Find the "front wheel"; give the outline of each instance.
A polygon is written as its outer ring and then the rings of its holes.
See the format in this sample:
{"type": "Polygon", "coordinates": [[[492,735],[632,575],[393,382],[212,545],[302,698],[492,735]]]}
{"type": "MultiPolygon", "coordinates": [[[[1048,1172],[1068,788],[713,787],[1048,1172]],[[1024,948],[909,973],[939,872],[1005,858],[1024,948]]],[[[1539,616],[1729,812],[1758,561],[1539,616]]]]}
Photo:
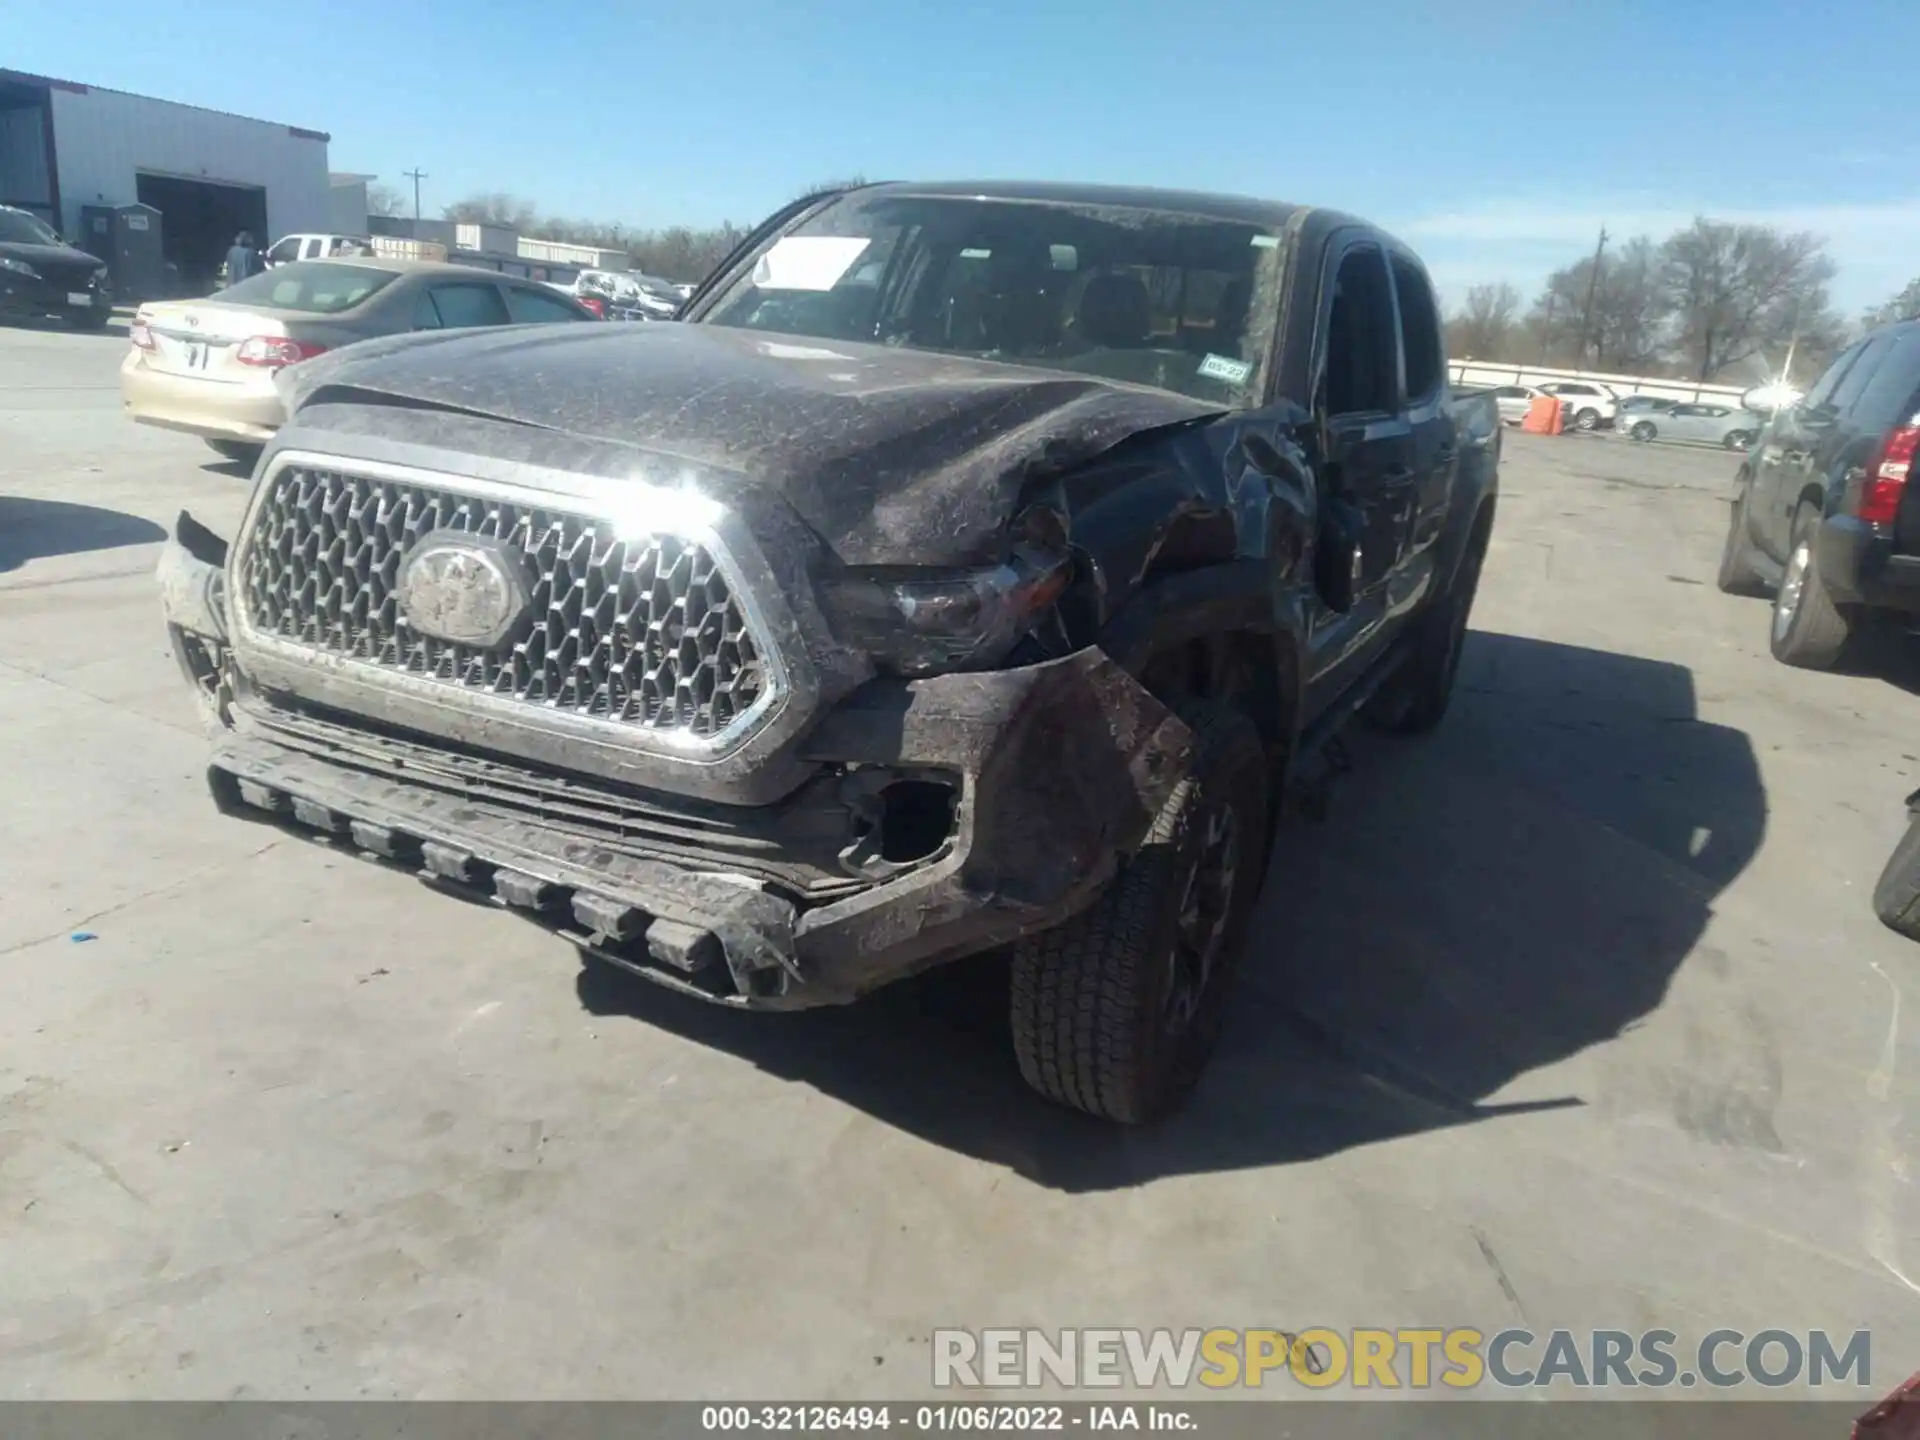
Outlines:
{"type": "Polygon", "coordinates": [[[1766,594],[1766,582],[1758,567],[1758,554],[1751,537],[1748,503],[1751,479],[1742,484],[1738,497],[1732,503],[1728,530],[1717,575],[1717,586],[1724,593],[1741,596],[1754,597],[1766,594]]]}
{"type": "Polygon", "coordinates": [[[1629,432],[1632,439],[1643,443],[1652,441],[1657,434],[1656,427],[1651,423],[1643,421],[1635,424],[1629,432]]]}
{"type": "Polygon", "coordinates": [[[1754,438],[1750,432],[1742,431],[1734,431],[1725,436],[1723,442],[1724,447],[1731,451],[1744,451],[1750,448],[1754,438]]]}
{"type": "Polygon", "coordinates": [[[1129,1125],[1152,1121],[1178,1108],[1201,1076],[1224,1020],[1226,997],[1265,864],[1269,775],[1265,747],[1253,722],[1228,704],[1203,700],[1181,711],[1195,737],[1190,767],[1164,804],[1142,846],[1093,905],[1059,927],[1019,941],[1013,953],[1010,1023],[1020,1071],[1029,1084],[1052,1101],[1129,1125]]]}
{"type": "Polygon", "coordinates": [[[1854,615],[1835,603],[1820,572],[1816,542],[1820,513],[1813,504],[1803,504],[1795,516],[1785,574],[1775,594],[1770,639],[1771,654],[1783,663],[1806,669],[1831,669],[1840,662],[1854,629],[1854,615]]]}

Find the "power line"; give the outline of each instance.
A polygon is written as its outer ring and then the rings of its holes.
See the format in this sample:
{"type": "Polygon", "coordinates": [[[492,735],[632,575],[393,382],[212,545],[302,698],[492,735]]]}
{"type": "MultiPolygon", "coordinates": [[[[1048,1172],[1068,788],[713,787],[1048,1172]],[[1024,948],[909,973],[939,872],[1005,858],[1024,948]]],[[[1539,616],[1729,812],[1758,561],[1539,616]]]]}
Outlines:
{"type": "Polygon", "coordinates": [[[1601,270],[1603,251],[1609,237],[1603,225],[1600,231],[1590,273],[1589,286],[1582,319],[1580,343],[1580,363],[1584,366],[1587,346],[1590,338],[1592,316],[1601,270]]]}
{"type": "Polygon", "coordinates": [[[404,178],[409,178],[413,181],[414,199],[414,219],[418,222],[421,218],[420,182],[427,177],[427,173],[417,168],[410,171],[401,172],[404,178]]]}

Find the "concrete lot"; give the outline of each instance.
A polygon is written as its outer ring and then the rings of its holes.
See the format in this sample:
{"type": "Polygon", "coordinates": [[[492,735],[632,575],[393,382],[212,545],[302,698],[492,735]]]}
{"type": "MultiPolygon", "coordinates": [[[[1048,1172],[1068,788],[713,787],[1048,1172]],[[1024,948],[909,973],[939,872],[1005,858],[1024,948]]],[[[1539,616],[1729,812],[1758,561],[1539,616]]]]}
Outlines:
{"type": "Polygon", "coordinates": [[[193,440],[136,428],[117,413],[118,337],[0,329],[0,876],[0,1393],[8,1397],[857,1397],[924,1393],[930,1328],[946,1325],[1438,1325],[1873,1330],[1876,1392],[1920,1360],[1919,1047],[1912,1010],[1920,951],[1877,925],[1867,900],[1920,769],[1915,696],[1881,677],[1799,674],[1767,657],[1765,606],[1713,590],[1732,456],[1510,434],[1500,519],[1455,711],[1428,741],[1362,741],[1327,822],[1285,834],[1237,1019],[1192,1111],[1156,1133],[1116,1133],[1044,1107],[1017,1080],[990,964],[939,975],[848,1010],[782,1018],[717,1013],[600,969],[515,916],[441,897],[403,876],[214,812],[202,786],[203,740],[164,643],[149,575],[163,526],[182,505],[229,531],[245,481],[193,440]]]}

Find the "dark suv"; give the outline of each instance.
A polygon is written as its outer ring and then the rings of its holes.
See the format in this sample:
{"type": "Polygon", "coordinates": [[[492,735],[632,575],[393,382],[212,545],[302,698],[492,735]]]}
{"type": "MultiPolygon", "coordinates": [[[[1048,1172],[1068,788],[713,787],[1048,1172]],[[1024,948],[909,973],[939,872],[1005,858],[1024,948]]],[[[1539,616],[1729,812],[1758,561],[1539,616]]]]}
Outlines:
{"type": "Polygon", "coordinates": [[[1776,415],[1741,468],[1717,583],[1724,592],[1742,594],[1774,593],[1771,648],[1777,660],[1807,668],[1831,668],[1875,612],[1920,613],[1920,503],[1906,482],[1920,437],[1920,321],[1907,321],[1876,330],[1847,350],[1829,367],[1798,406],[1776,415]]]}

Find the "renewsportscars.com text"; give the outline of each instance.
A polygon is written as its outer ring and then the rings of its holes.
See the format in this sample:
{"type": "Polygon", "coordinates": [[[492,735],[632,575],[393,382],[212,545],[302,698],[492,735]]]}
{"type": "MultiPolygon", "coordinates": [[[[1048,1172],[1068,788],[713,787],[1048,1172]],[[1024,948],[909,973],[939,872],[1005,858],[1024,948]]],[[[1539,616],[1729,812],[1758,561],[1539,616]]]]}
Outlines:
{"type": "Polygon", "coordinates": [[[1871,1333],[1716,1329],[1689,1343],[1670,1330],[1533,1331],[1514,1328],[1489,1333],[1473,1328],[1360,1328],[1344,1331],[1314,1326],[1297,1332],[1263,1329],[934,1330],[931,1354],[935,1387],[1036,1388],[1228,1389],[1292,1383],[1312,1388],[1397,1389],[1570,1386],[1576,1388],[1871,1386],[1871,1333]]]}

